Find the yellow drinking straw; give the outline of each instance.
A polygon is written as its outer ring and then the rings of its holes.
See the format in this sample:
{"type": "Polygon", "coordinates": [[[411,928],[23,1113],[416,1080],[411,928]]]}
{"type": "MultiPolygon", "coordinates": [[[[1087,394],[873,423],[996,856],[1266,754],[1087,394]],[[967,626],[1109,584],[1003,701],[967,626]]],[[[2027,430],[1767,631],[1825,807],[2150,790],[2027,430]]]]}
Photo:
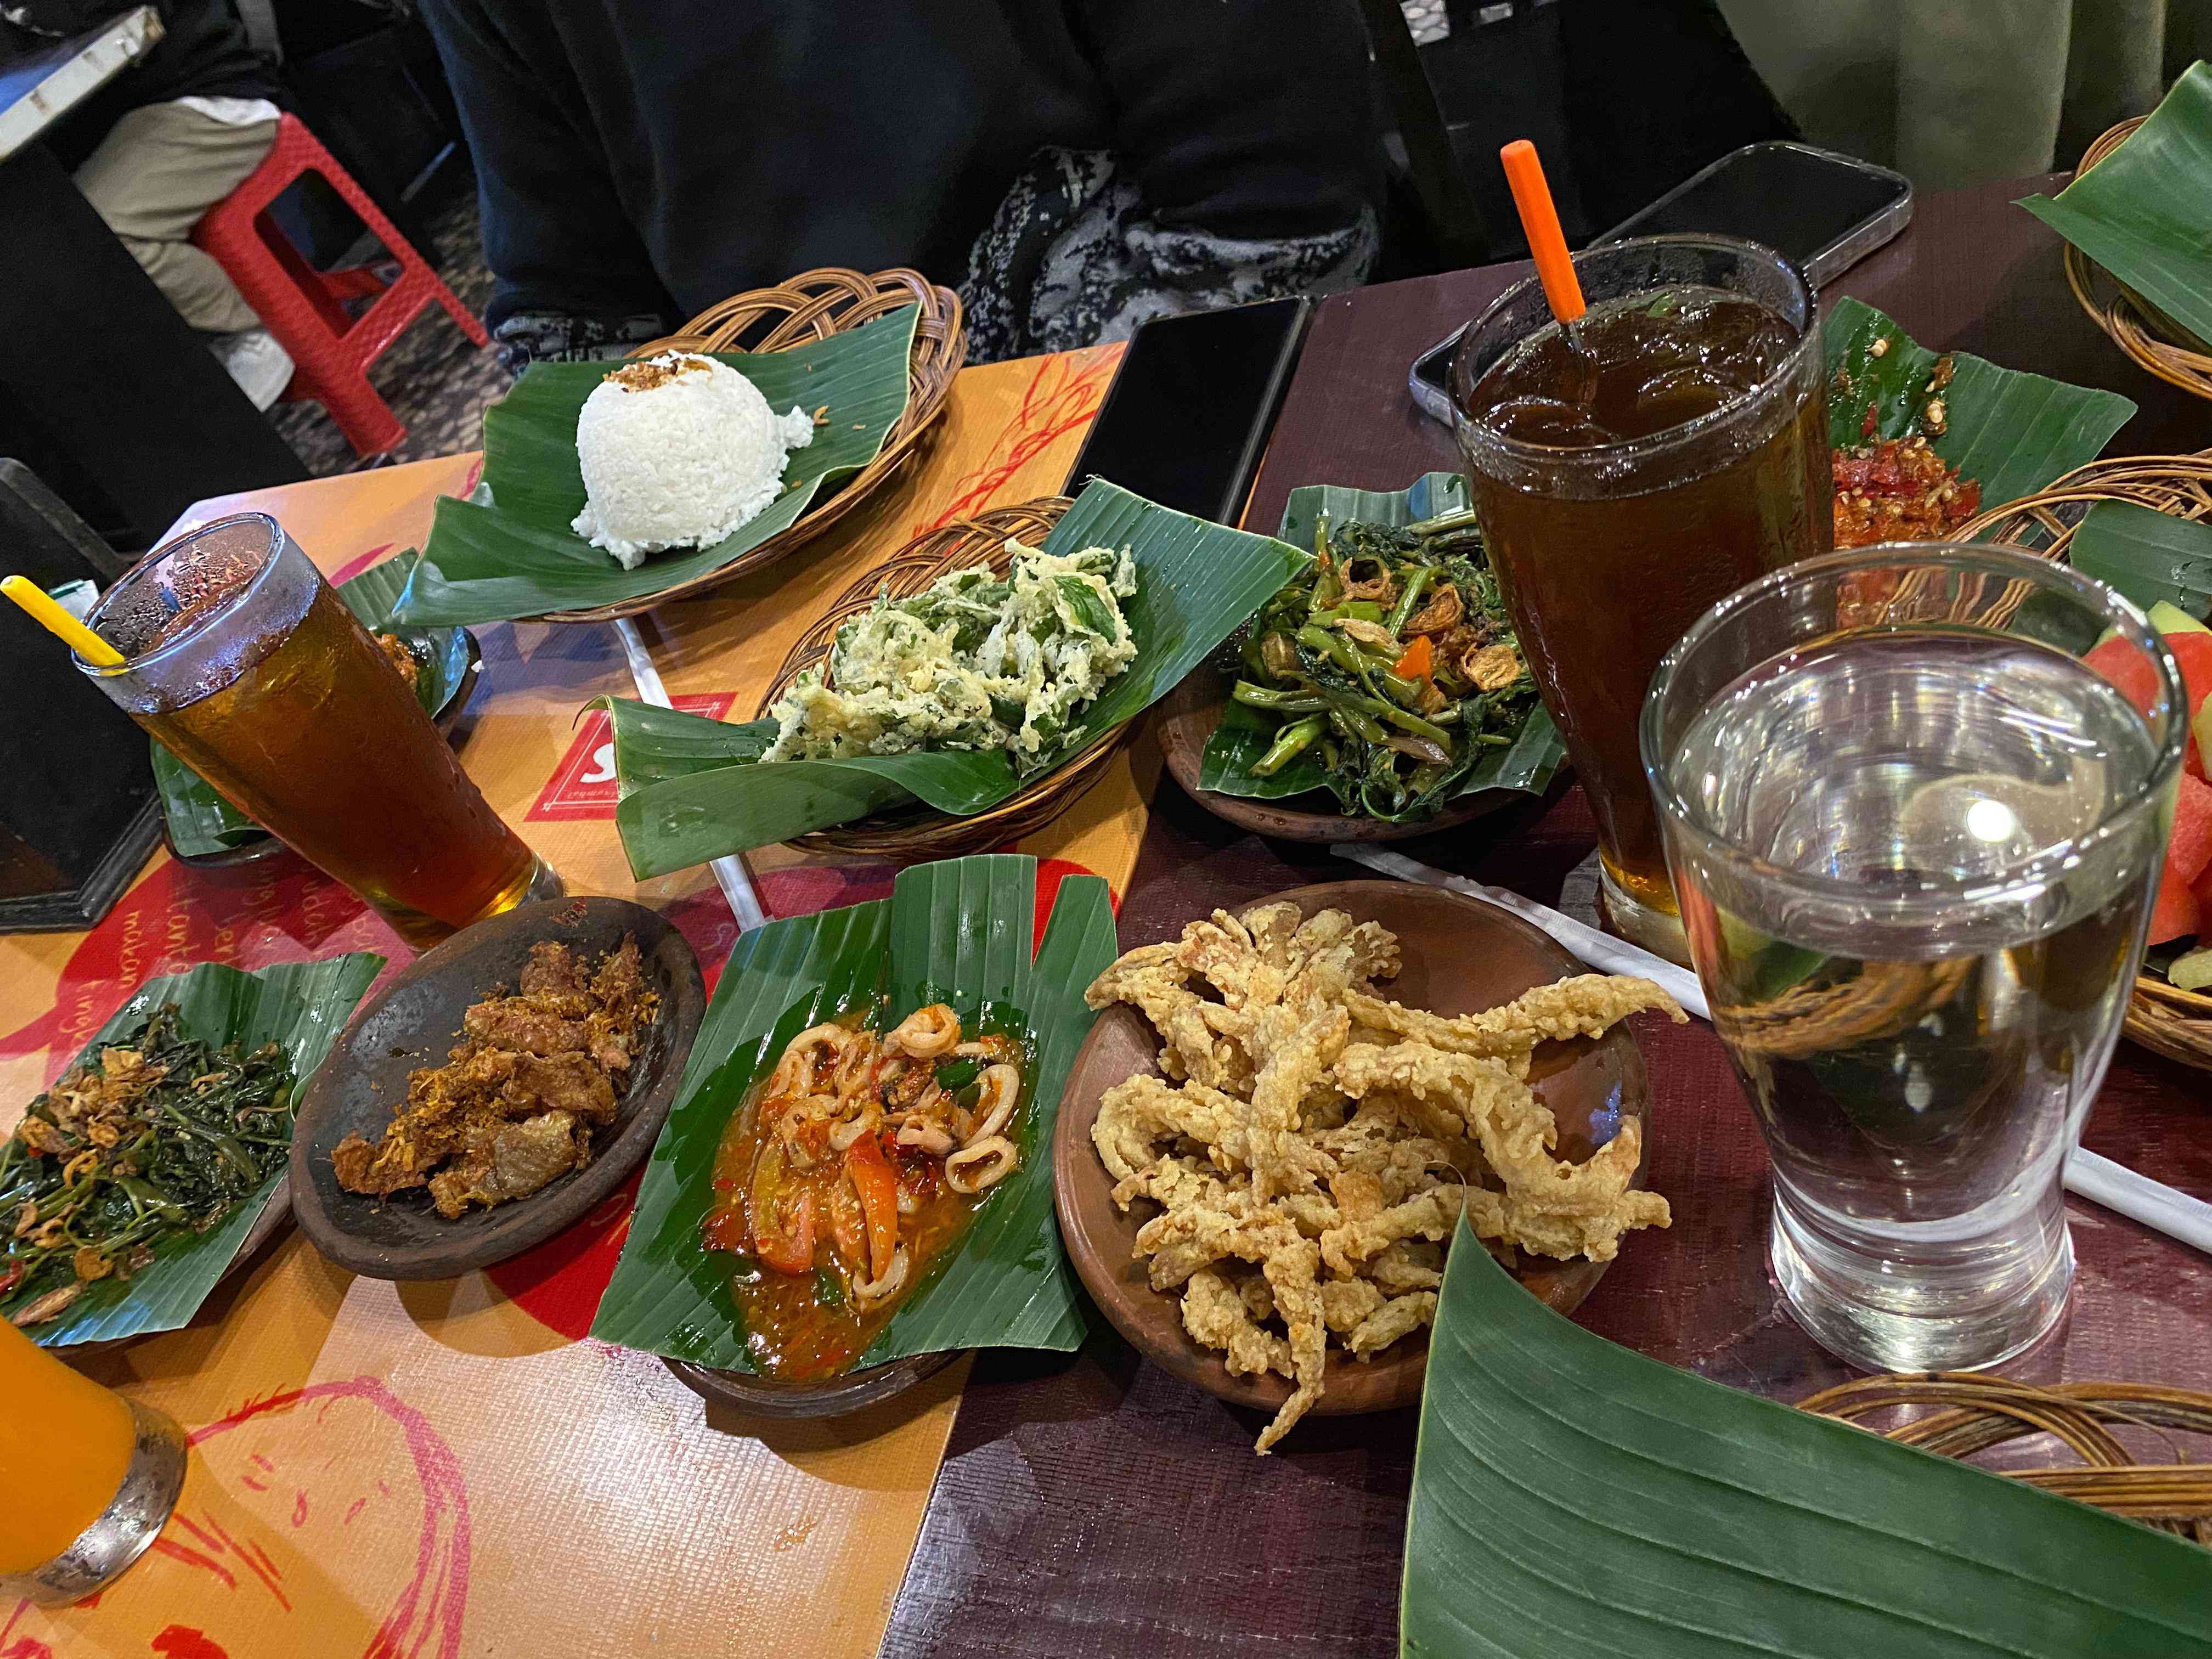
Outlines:
{"type": "Polygon", "coordinates": [[[120,652],[71,615],[35,583],[21,574],[12,574],[0,580],[0,592],[72,648],[82,659],[98,667],[120,667],[126,660],[120,652]]]}

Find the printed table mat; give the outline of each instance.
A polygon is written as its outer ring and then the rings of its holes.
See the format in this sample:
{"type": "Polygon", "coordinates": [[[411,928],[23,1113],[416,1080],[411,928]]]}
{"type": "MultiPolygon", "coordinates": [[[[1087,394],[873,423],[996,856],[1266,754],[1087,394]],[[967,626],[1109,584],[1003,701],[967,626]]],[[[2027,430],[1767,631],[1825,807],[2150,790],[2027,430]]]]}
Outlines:
{"type": "MultiPolygon", "coordinates": [[[[191,1328],[70,1358],[95,1377],[171,1411],[191,1433],[195,1454],[179,1510],[149,1559],[93,1601],[58,1611],[0,1605],[0,1653],[7,1659],[258,1659],[305,1653],[451,1659],[522,1645],[574,1656],[739,1651],[769,1629],[788,1659],[873,1655],[906,1568],[968,1369],[964,1361],[883,1407],[820,1424],[773,1424],[704,1405],[655,1358],[584,1339],[625,1231],[635,1182],[575,1228],[519,1260],[453,1281],[400,1285],[352,1277],[292,1233],[218,1293],[191,1328]]],[[[896,483],[781,566],[641,620],[647,646],[679,707],[748,719],[790,646],[830,599],[910,538],[963,514],[1058,491],[1115,368],[1120,346],[966,369],[929,444],[896,483]]],[[[104,921],[88,933],[0,937],[0,1129],[144,980],[207,960],[251,967],[369,948],[404,963],[410,952],[363,902],[289,853],[229,872],[191,869],[159,853],[104,921]]],[[[618,845],[605,716],[578,713],[594,696],[636,695],[612,625],[494,624],[477,628],[484,672],[459,739],[462,761],[491,801],[576,892],[635,896],[680,924],[713,981],[738,931],[708,871],[634,882],[618,845]]],[[[201,502],[178,529],[250,507],[271,513],[333,580],[422,543],[436,496],[473,488],[480,458],[466,454],[201,502]]],[[[1072,811],[1018,848],[1107,878],[1118,898],[1132,875],[1158,760],[1139,744],[1072,811]]],[[[747,860],[770,915],[800,914],[887,895],[895,867],[775,848],[747,860]]]]}

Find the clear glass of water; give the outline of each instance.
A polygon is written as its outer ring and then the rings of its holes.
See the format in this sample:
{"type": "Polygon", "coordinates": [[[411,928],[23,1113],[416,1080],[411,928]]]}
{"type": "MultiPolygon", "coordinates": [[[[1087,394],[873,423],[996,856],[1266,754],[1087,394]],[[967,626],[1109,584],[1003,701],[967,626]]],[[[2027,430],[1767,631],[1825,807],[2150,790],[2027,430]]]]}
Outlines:
{"type": "Polygon", "coordinates": [[[2187,724],[2176,665],[2140,611],[2105,586],[2045,560],[1997,548],[1912,543],[1860,549],[1797,563],[1749,585],[1707,611],[1659,663],[1642,715],[1640,741],[1695,966],[1773,1160],[1771,1261],[1796,1316],[1825,1347],[1875,1370],[1961,1370],[1997,1364],[2036,1341],[2062,1314],[2073,1275],[2061,1180],[2118,1035],[2161,865],[2187,724]],[[2139,656],[2134,682],[2156,688],[2141,709],[2081,658],[2105,639],[2102,658],[2139,656]]]}

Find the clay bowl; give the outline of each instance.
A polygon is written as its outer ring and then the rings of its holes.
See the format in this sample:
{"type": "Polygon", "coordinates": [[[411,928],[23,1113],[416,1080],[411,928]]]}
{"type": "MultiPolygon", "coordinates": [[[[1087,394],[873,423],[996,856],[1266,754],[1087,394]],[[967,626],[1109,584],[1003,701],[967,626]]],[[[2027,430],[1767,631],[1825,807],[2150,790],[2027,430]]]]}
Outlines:
{"type": "Polygon", "coordinates": [[[448,1279],[509,1259],[563,1231],[616,1190],[650,1151],[675,1097],[706,1004],[702,978],[692,950],[672,924],[643,906],[609,897],[582,897],[530,904],[471,927],[427,953],[362,1004],[306,1091],[295,1125],[289,1185],[301,1229],[326,1258],[364,1276],[395,1280],[448,1279]],[[410,1071],[442,1064],[461,1030],[463,1011],[499,985],[513,991],[534,943],[556,939],[588,957],[617,946],[626,933],[635,935],[647,984],[659,994],[660,1005],[613,1122],[599,1131],[593,1161],[526,1198],[446,1219],[421,1188],[380,1198],[340,1188],[331,1163],[331,1150],[349,1133],[377,1139],[405,1097],[410,1071]]]}
{"type": "Polygon", "coordinates": [[[670,1371],[701,1398],[758,1417],[797,1419],[845,1415],[902,1395],[951,1364],[963,1351],[955,1350],[910,1356],[816,1382],[787,1382],[734,1370],[714,1369],[671,1358],[663,1359],[670,1371]]]}
{"type": "Polygon", "coordinates": [[[1159,704],[1156,732],[1165,764],[1179,785],[1207,811],[1244,830],[1279,839],[1310,843],[1382,842],[1409,839],[1457,827],[1531,796],[1516,790],[1488,790],[1461,799],[1431,817],[1412,823],[1390,823],[1340,811],[1334,797],[1323,789],[1276,800],[1234,796],[1201,788],[1200,782],[1204,750],[1220,720],[1232,684],[1231,677],[1210,664],[1201,664],[1159,704]]]}
{"type": "MultiPolygon", "coordinates": [[[[1159,1210],[1147,1200],[1121,1212],[1109,1196],[1112,1183],[1090,1137],[1105,1091],[1137,1073],[1155,1073],[1159,1037],[1137,1009],[1117,1004],[1099,1016],[1074,1062],[1063,1097],[1053,1142],[1058,1212],[1066,1246],[1087,1291],[1112,1323],[1146,1358],[1227,1401],[1272,1413],[1285,1401],[1293,1385],[1280,1377],[1231,1376],[1218,1352],[1199,1346],[1182,1328],[1178,1296],[1153,1291],[1133,1248],[1138,1230],[1159,1210]]],[[[1510,914],[1448,890],[1387,881],[1352,881],[1297,888],[1263,902],[1294,902],[1306,915],[1330,907],[1385,927],[1400,937],[1404,962],[1399,977],[1381,986],[1383,995],[1451,1017],[1496,1006],[1534,987],[1588,970],[1554,942],[1510,914]]],[[[1602,1038],[1540,1044],[1531,1066],[1534,1092],[1558,1119],[1559,1157],[1581,1163],[1613,1136],[1624,1115],[1648,1120],[1649,1089],[1641,1054],[1625,1027],[1618,1024],[1602,1038]]],[[[1419,1400],[1429,1343],[1424,1329],[1364,1363],[1329,1349],[1324,1393],[1311,1410],[1320,1415],[1364,1413],[1410,1405],[1419,1400]]],[[[1518,1280],[1553,1310],[1570,1313],[1601,1279],[1607,1264],[1519,1255],[1518,1280]]]]}

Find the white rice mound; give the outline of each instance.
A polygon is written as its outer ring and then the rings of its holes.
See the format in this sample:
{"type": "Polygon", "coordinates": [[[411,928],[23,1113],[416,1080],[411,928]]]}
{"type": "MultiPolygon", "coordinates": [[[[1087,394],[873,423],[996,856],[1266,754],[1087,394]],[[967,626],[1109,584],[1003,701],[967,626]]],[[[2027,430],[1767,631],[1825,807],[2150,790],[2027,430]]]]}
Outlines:
{"type": "Polygon", "coordinates": [[[623,364],[593,390],[580,412],[575,443],[588,501],[571,526],[578,535],[612,555],[625,568],[635,568],[648,556],[673,549],[712,546],[754,519],[778,497],[787,453],[812,442],[812,417],[798,407],[779,418],[747,377],[708,356],[671,352],[623,364]]]}

